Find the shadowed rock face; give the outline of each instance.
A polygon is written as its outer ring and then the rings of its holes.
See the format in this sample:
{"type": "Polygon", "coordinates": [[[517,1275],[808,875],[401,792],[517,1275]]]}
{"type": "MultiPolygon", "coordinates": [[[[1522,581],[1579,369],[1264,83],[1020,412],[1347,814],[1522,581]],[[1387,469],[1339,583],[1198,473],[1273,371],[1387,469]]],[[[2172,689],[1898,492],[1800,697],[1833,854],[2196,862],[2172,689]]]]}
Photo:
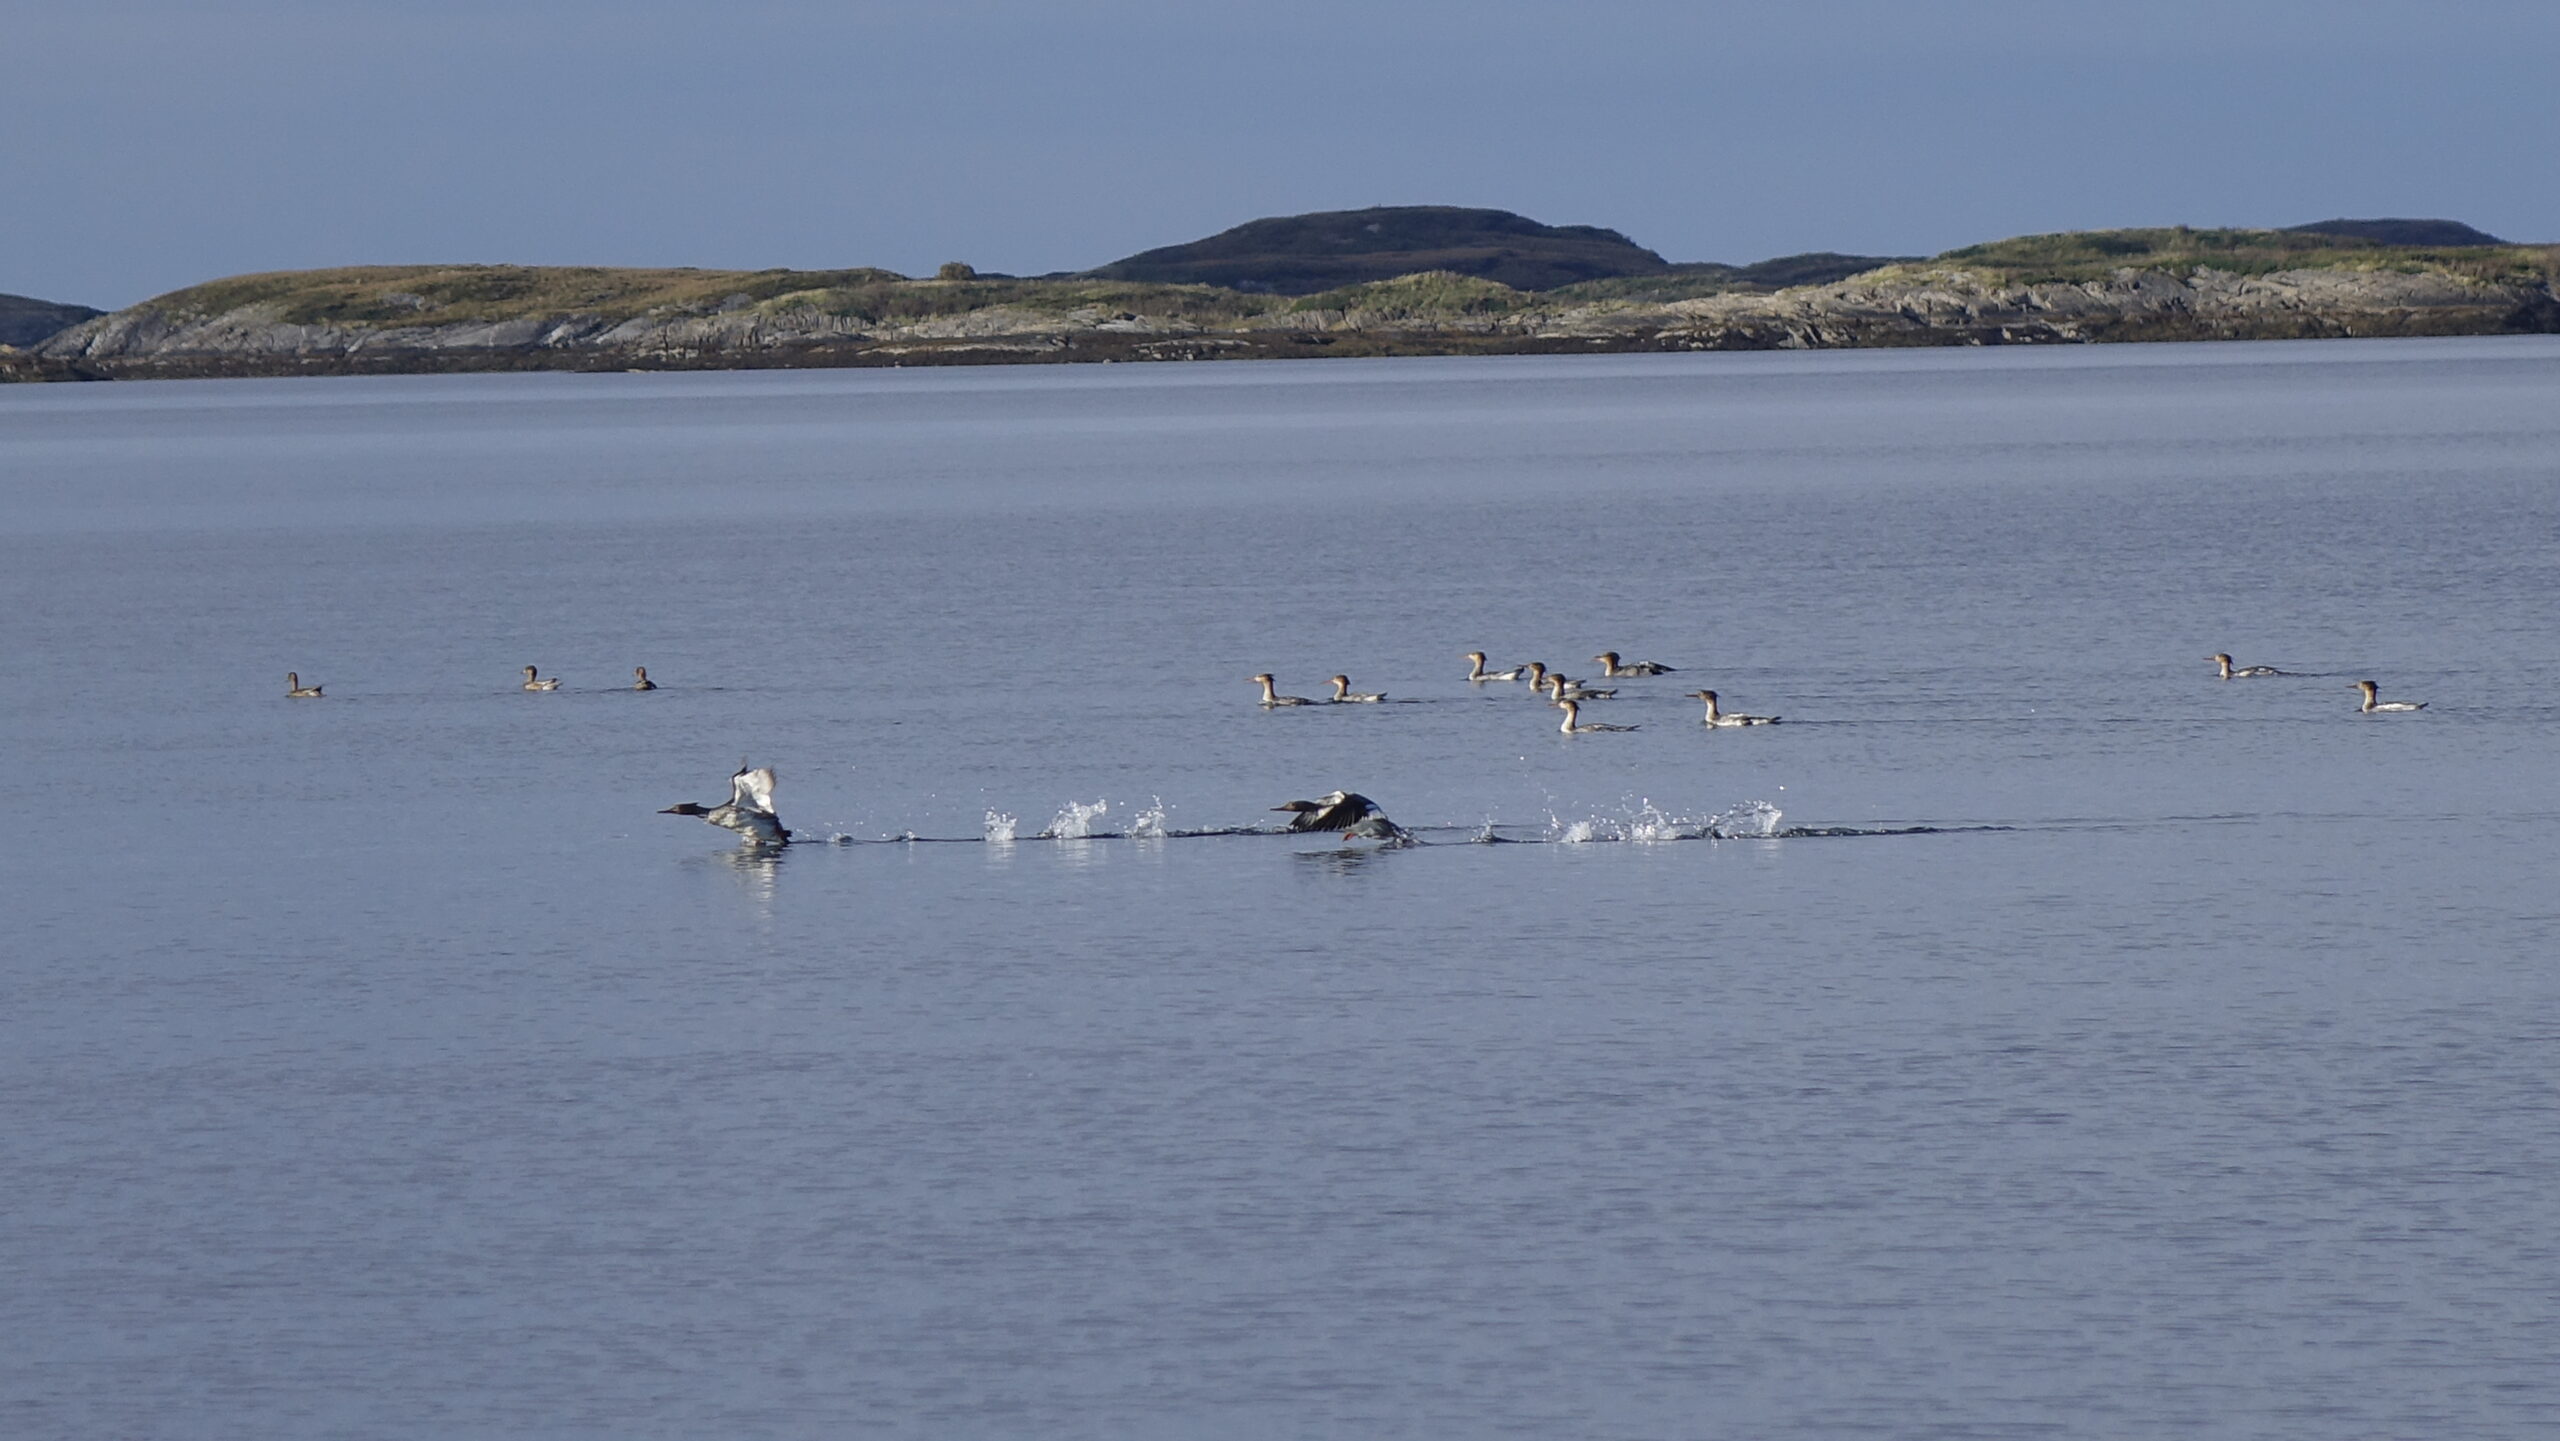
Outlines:
{"type": "Polygon", "coordinates": [[[2337,219],[2289,227],[2290,232],[2343,236],[2370,240],[2384,245],[2434,247],[2497,246],[2509,243],[2461,222],[2448,220],[2383,218],[2361,220],[2337,219]]]}
{"type": "Polygon", "coordinates": [[[74,325],[104,313],[91,307],[50,302],[14,295],[0,294],[0,344],[29,348],[74,325]]]}
{"type": "Polygon", "coordinates": [[[1525,291],[1547,290],[1586,280],[1666,273],[1671,268],[1661,257],[1612,230],[1589,226],[1549,226],[1503,210],[1415,205],[1259,219],[1198,241],[1155,249],[1085,272],[1096,278],[1163,283],[1200,283],[1249,292],[1303,295],[1425,271],[1442,271],[1495,281],[1525,291]]]}

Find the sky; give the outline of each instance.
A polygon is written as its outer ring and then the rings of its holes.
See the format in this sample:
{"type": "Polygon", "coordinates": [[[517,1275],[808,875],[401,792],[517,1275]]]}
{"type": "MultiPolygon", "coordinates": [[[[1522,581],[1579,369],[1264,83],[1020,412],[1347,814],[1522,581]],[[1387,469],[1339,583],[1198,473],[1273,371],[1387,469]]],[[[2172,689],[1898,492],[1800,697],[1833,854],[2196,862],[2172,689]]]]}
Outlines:
{"type": "Polygon", "coordinates": [[[1,0],[0,291],[112,308],[225,274],[346,264],[444,262],[891,269],[921,275],[950,259],[1023,275],[1086,267],[1265,216],[1383,204],[1465,204],[1617,229],[1671,259],[1743,262],[1809,250],[1918,255],[2016,234],[2135,225],[2287,225],[2343,216],[2457,218],[2512,240],[2560,242],[2559,4],[2552,0],[1945,0],[1574,0],[1292,0],[1287,5],[1157,0],[721,0],[1,0]]]}

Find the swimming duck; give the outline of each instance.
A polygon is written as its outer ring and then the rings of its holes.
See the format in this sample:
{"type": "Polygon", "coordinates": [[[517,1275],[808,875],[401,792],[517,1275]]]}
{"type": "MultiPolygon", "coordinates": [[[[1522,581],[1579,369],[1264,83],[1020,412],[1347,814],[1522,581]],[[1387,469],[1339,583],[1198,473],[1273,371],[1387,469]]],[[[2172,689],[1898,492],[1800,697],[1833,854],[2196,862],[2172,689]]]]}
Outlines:
{"type": "Polygon", "coordinates": [[[1332,704],[1355,703],[1381,703],[1387,698],[1383,693],[1353,693],[1349,691],[1349,680],[1347,676],[1338,674],[1330,678],[1335,691],[1327,702],[1332,704]]]}
{"type": "Polygon", "coordinates": [[[1572,700],[1596,700],[1614,698],[1617,693],[1616,688],[1590,688],[1571,678],[1552,672],[1545,677],[1544,686],[1551,701],[1572,700]]]}
{"type": "Polygon", "coordinates": [[[2381,702],[2377,700],[2378,686],[2370,680],[2361,680],[2355,683],[2362,694],[2360,713],[2403,712],[2413,712],[2425,709],[2427,702],[2414,703],[2402,701],[2381,702]]]}
{"type": "Polygon", "coordinates": [[[1250,679],[1261,686],[1264,695],[1260,704],[1267,708],[1286,706],[1308,706],[1316,703],[1306,698],[1277,695],[1274,690],[1274,677],[1268,673],[1261,673],[1250,679]]]}
{"type": "Polygon", "coordinates": [[[288,672],[288,689],[287,694],[289,698],[320,698],[323,694],[323,687],[319,685],[305,687],[301,685],[296,673],[288,672]]]}
{"type": "Polygon", "coordinates": [[[1591,658],[1604,665],[1603,678],[1654,676],[1673,672],[1676,668],[1650,661],[1620,663],[1617,652],[1603,652],[1591,658]]]}
{"type": "Polygon", "coordinates": [[[2208,658],[2218,665],[2218,678],[2225,679],[2281,676],[2289,674],[2271,666],[2259,665],[2235,668],[2230,655],[2226,653],[2216,653],[2208,658]]]}
{"type": "Polygon", "coordinates": [[[688,802],[666,808],[659,813],[700,817],[708,823],[738,832],[746,844],[753,846],[787,846],[791,834],[781,826],[774,807],[775,773],[770,767],[749,769],[743,760],[740,768],[732,777],[732,796],[727,803],[710,807],[688,802]]]}
{"type": "Polygon", "coordinates": [[[558,678],[537,678],[537,667],[529,665],[523,668],[524,681],[521,688],[526,691],[557,691],[560,683],[558,678]]]}
{"type": "Polygon", "coordinates": [[[1533,696],[1544,687],[1546,668],[1543,662],[1532,661],[1520,667],[1516,673],[1530,684],[1533,696]]]}
{"type": "Polygon", "coordinates": [[[1356,793],[1337,791],[1312,801],[1291,801],[1271,809],[1295,813],[1285,829],[1290,832],[1338,832],[1346,839],[1373,839],[1393,843],[1409,842],[1410,834],[1390,820],[1374,802],[1356,793]]]}
{"type": "Polygon", "coordinates": [[[1638,726],[1603,723],[1578,723],[1578,702],[1570,698],[1561,698],[1552,703],[1564,711],[1564,720],[1559,728],[1562,734],[1570,735],[1600,732],[1626,732],[1636,730],[1638,726]]]}
{"type": "Polygon", "coordinates": [[[1469,659],[1472,663],[1468,680],[1479,683],[1491,681],[1513,681],[1522,677],[1525,669],[1519,667],[1499,672],[1486,670],[1486,654],[1482,652],[1466,652],[1463,657],[1469,659]]]}
{"type": "Polygon", "coordinates": [[[634,667],[635,681],[631,688],[636,691],[650,691],[658,688],[656,684],[650,680],[644,667],[634,667]]]}
{"type": "Polygon", "coordinates": [[[1729,727],[1776,724],[1782,717],[1733,714],[1720,712],[1717,693],[1711,689],[1690,693],[1690,698],[1701,699],[1707,708],[1702,722],[1708,726],[1729,727]]]}

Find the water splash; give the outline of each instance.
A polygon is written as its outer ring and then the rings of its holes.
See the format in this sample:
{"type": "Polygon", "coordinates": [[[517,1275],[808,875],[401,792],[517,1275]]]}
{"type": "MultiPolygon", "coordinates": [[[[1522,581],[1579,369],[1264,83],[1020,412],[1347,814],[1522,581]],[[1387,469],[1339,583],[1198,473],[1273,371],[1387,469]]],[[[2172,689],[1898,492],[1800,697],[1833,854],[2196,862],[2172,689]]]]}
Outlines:
{"type": "Polygon", "coordinates": [[[1089,805],[1070,801],[1061,808],[1046,829],[1039,833],[1039,839],[1088,839],[1095,833],[1095,823],[1109,811],[1108,799],[1098,799],[1089,805]]]}
{"type": "Polygon", "coordinates": [[[985,813],[984,840],[991,845],[1009,845],[1015,842],[1019,822],[1016,816],[990,809],[985,813]]]}
{"type": "Polygon", "coordinates": [[[1638,812],[1624,826],[1624,839],[1638,843],[1661,843],[1695,838],[1697,832],[1694,828],[1664,813],[1647,799],[1638,812]]]}
{"type": "Polygon", "coordinates": [[[1128,835],[1133,839],[1158,840],[1166,838],[1169,833],[1169,810],[1159,797],[1152,798],[1150,806],[1136,815],[1129,824],[1128,835]]]}
{"type": "Polygon", "coordinates": [[[1614,828],[1598,818],[1587,818],[1567,823],[1551,815],[1549,831],[1550,839],[1559,844],[1586,844],[1598,841],[1617,839],[1614,828]]]}
{"type": "Polygon", "coordinates": [[[1777,837],[1783,813],[1779,807],[1765,800],[1756,800],[1744,803],[1713,818],[1708,824],[1707,833],[1716,838],[1743,839],[1765,839],[1777,837]]]}

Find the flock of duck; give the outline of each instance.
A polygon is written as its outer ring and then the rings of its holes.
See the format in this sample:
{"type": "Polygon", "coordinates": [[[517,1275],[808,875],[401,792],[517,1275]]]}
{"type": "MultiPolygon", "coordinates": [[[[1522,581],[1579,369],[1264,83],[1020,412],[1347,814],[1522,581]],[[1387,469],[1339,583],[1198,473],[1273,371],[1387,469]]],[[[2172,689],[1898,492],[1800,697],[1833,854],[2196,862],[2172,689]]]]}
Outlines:
{"type": "MultiPolygon", "coordinates": [[[[1532,697],[1542,697],[1565,714],[1558,729],[1566,735],[1634,731],[1638,726],[1579,720],[1581,703],[1616,698],[1618,687],[1594,687],[1550,669],[1542,662],[1531,662],[1501,671],[1488,669],[1486,653],[1472,650],[1461,655],[1472,664],[1466,680],[1478,686],[1494,682],[1528,682],[1532,697]]],[[[1334,694],[1321,700],[1277,693],[1275,676],[1263,672],[1248,679],[1262,691],[1261,705],[1266,708],[1385,702],[1384,693],[1352,693],[1347,674],[1329,677],[1334,694]]],[[[1673,673],[1677,668],[1654,661],[1623,662],[1616,651],[1603,651],[1591,659],[1602,666],[1601,679],[1649,678],[1673,673]]],[[[1722,712],[1717,692],[1705,689],[1684,694],[1705,704],[1703,723],[1717,728],[1775,724],[1782,718],[1722,712]]]]}
{"type": "MultiPolygon", "coordinates": [[[[790,844],[790,833],[780,822],[775,802],[776,776],[771,767],[752,767],[742,761],[726,801],[710,805],[683,801],[658,813],[695,817],[739,834],[746,846],[778,847],[790,844]]],[[[1460,657],[1471,662],[1467,680],[1473,685],[1527,682],[1533,697],[1541,696],[1564,714],[1559,730],[1566,735],[1635,731],[1639,726],[1579,721],[1579,704],[1616,698],[1619,687],[1594,687],[1533,661],[1502,670],[1489,669],[1485,652],[1471,650],[1460,657]]],[[[1291,816],[1284,831],[1338,833],[1347,841],[1366,838],[1398,845],[1412,840],[1374,801],[1357,793],[1338,790],[1312,800],[1291,800],[1271,809],[1291,816]]],[[[1384,693],[1352,692],[1347,674],[1330,676],[1333,695],[1322,700],[1279,694],[1271,672],[1249,678],[1262,690],[1262,708],[1384,703],[1384,693]]],[[[1624,662],[1616,651],[1604,651],[1592,657],[1603,680],[1644,679],[1674,673],[1677,668],[1654,661],[1624,662]]],[[[1782,717],[1723,712],[1716,690],[1703,689],[1683,694],[1704,703],[1703,725],[1725,728],[1778,724],[1782,717]]],[[[2427,702],[2380,701],[2376,681],[2359,679],[2360,713],[2409,713],[2425,709],[2427,702]]],[[[2210,655],[2222,681],[2294,675],[2268,665],[2237,666],[2229,653],[2210,655]]],[[[561,681],[527,664],[520,689],[529,692],[558,691],[561,681]]],[[[295,699],[323,698],[322,685],[303,685],[297,673],[288,671],[286,696],[295,699]]],[[[657,690],[644,667],[634,667],[631,691],[657,690]]]]}

